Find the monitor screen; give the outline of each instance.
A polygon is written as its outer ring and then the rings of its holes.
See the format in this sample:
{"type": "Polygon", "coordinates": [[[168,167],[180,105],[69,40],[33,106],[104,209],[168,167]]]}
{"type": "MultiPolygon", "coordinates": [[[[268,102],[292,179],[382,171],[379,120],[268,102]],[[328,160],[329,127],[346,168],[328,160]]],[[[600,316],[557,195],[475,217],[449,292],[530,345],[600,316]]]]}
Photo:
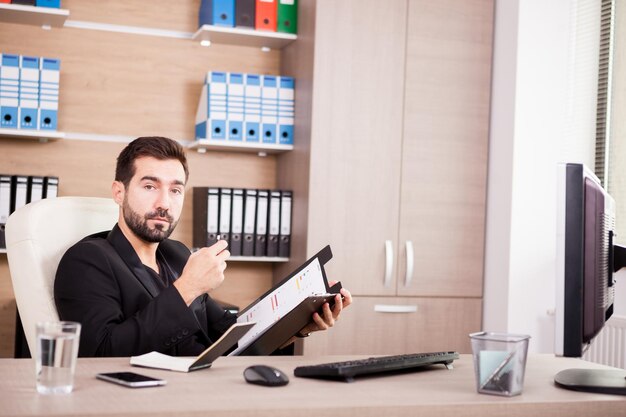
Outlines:
{"type": "MultiPolygon", "coordinates": [[[[615,224],[615,203],[594,174],[582,164],[569,163],[558,166],[558,189],[556,303],[555,352],[558,356],[581,357],[594,338],[600,331],[613,312],[615,282],[613,275],[623,264],[623,249],[613,243],[615,224]]],[[[555,383],[564,388],[585,391],[626,394],[626,371],[616,370],[619,374],[608,375],[604,370],[568,369],[555,375],[555,383]]]]}
{"type": "Polygon", "coordinates": [[[558,193],[557,280],[556,292],[557,296],[555,350],[557,355],[571,357],[580,357],[613,312],[614,288],[611,260],[615,219],[615,207],[613,199],[602,187],[596,176],[584,164],[560,164],[558,193]]]}

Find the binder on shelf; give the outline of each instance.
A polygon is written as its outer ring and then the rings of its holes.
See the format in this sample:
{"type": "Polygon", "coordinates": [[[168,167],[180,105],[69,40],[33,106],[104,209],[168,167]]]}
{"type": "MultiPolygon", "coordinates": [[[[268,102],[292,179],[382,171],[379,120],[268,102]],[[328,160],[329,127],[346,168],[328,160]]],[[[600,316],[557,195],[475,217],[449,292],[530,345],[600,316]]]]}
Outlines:
{"type": "Polygon", "coordinates": [[[255,233],[255,241],[254,256],[266,256],[267,229],[268,215],[268,205],[269,191],[265,190],[258,190],[257,193],[256,226],[255,233]]]}
{"type": "Polygon", "coordinates": [[[0,127],[18,129],[19,82],[19,55],[2,54],[0,70],[0,127]]]}
{"type": "Polygon", "coordinates": [[[262,96],[261,103],[262,139],[262,143],[276,143],[276,133],[278,110],[278,98],[277,77],[268,75],[264,75],[262,78],[262,85],[261,92],[262,96]]]}
{"type": "Polygon", "coordinates": [[[58,193],[59,178],[52,176],[48,176],[44,178],[43,198],[53,198],[57,197],[58,193]]]}
{"type": "Polygon", "coordinates": [[[196,127],[195,125],[196,140],[208,139],[211,140],[222,140],[226,138],[227,97],[227,74],[224,72],[217,72],[211,71],[206,74],[196,114],[196,127]]]}
{"type": "Polygon", "coordinates": [[[12,0],[11,3],[13,4],[22,5],[35,6],[36,2],[36,0],[12,0]]]}
{"type": "Polygon", "coordinates": [[[232,193],[232,189],[228,188],[219,188],[219,227],[218,229],[219,239],[224,240],[230,244],[230,233],[231,215],[232,193]]]}
{"type": "Polygon", "coordinates": [[[278,101],[278,143],[283,144],[293,144],[293,140],[295,113],[295,83],[293,77],[279,76],[278,101]]]}
{"type": "Polygon", "coordinates": [[[280,230],[280,218],[281,192],[275,190],[270,192],[269,205],[267,249],[266,255],[269,257],[274,257],[278,256],[278,242],[280,230]]]}
{"type": "Polygon", "coordinates": [[[297,0],[278,0],[277,11],[277,32],[290,33],[297,34],[297,0]]]}
{"type": "Polygon", "coordinates": [[[15,175],[11,177],[11,204],[10,211],[11,213],[27,204],[27,189],[28,177],[23,175],[15,175]]]}
{"type": "Polygon", "coordinates": [[[277,16],[277,5],[276,0],[256,0],[256,5],[255,28],[258,30],[266,30],[275,32],[277,28],[277,24],[276,20],[277,16]]]}
{"type": "Polygon", "coordinates": [[[213,0],[201,0],[198,19],[198,29],[204,25],[209,25],[213,24],[213,0]]]}
{"type": "Polygon", "coordinates": [[[38,57],[20,56],[19,97],[18,112],[19,124],[19,128],[24,129],[39,129],[39,93],[40,61],[38,57]]]}
{"type": "Polygon", "coordinates": [[[27,203],[35,202],[43,199],[44,178],[40,176],[28,176],[27,199],[27,203]]]}
{"type": "Polygon", "coordinates": [[[236,0],[235,11],[235,23],[237,27],[245,27],[254,29],[255,25],[255,6],[256,0],[236,0]]]}
{"type": "Polygon", "coordinates": [[[227,139],[231,141],[240,141],[243,139],[244,107],[245,103],[244,98],[245,89],[244,84],[244,76],[240,73],[228,73],[227,94],[227,139]]]}
{"type": "Polygon", "coordinates": [[[281,191],[280,216],[280,228],[278,250],[278,256],[288,258],[290,255],[291,222],[292,212],[292,191],[281,191]]]}
{"type": "Polygon", "coordinates": [[[261,110],[261,91],[260,76],[255,74],[245,74],[245,81],[244,104],[244,140],[247,142],[259,142],[260,134],[261,110]]]}
{"type": "Polygon", "coordinates": [[[206,245],[211,246],[218,241],[219,219],[219,201],[220,197],[218,188],[208,188],[207,203],[208,209],[206,217],[207,226],[206,245]]]}
{"type": "Polygon", "coordinates": [[[218,26],[235,27],[235,0],[213,0],[213,24],[218,26]]]}
{"type": "Polygon", "coordinates": [[[208,187],[194,187],[192,190],[192,223],[193,227],[192,234],[192,244],[194,248],[201,248],[207,246],[208,240],[207,228],[208,228],[208,187]]]}
{"type": "Polygon", "coordinates": [[[257,190],[247,189],[244,192],[244,208],[243,225],[242,248],[242,256],[254,256],[254,243],[255,223],[257,200],[257,190]]]}
{"type": "Polygon", "coordinates": [[[9,216],[11,212],[11,175],[0,174],[0,248],[6,248],[5,230],[5,226],[9,216]]]}
{"type": "Polygon", "coordinates": [[[242,239],[243,219],[244,193],[243,189],[232,189],[232,204],[231,229],[229,249],[232,256],[242,256],[242,239]]]}
{"type": "Polygon", "coordinates": [[[36,0],[34,4],[38,7],[61,8],[61,0],[36,0]]]}
{"type": "Polygon", "coordinates": [[[60,63],[60,59],[44,58],[41,60],[40,83],[39,101],[40,105],[39,119],[39,128],[43,130],[57,130],[58,105],[59,97],[60,63]]]}

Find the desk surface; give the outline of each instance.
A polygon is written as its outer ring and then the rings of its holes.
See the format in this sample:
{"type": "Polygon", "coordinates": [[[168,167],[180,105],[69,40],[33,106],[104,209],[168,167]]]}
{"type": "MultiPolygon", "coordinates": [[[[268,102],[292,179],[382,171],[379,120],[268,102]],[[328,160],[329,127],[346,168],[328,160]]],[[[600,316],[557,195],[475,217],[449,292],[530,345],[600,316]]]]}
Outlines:
{"type": "Polygon", "coordinates": [[[95,416],[228,416],[334,416],[439,416],[484,416],[495,415],[518,416],[626,416],[626,397],[575,392],[557,388],[553,383],[553,376],[562,369],[603,367],[576,359],[556,358],[552,355],[531,355],[528,359],[523,395],[510,398],[478,394],[475,389],[472,359],[470,355],[461,355],[450,372],[443,367],[409,374],[360,379],[350,383],[300,378],[293,376],[295,366],[347,359],[352,357],[224,357],[215,362],[212,368],[188,373],[169,372],[129,366],[128,358],[78,359],[75,391],[67,395],[38,395],[35,389],[34,362],[29,359],[0,359],[0,416],[84,415],[95,416]],[[131,389],[96,380],[95,373],[128,370],[166,379],[169,383],[163,387],[131,389]],[[241,375],[246,366],[259,363],[273,365],[290,375],[290,383],[282,387],[265,387],[247,384],[241,375]]]}

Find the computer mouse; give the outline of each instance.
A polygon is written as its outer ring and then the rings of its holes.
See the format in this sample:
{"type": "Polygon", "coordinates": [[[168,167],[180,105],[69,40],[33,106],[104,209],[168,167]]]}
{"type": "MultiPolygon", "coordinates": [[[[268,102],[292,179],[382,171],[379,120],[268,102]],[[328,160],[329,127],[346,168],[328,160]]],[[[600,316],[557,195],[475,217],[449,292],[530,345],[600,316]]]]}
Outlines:
{"type": "Polygon", "coordinates": [[[245,379],[248,383],[256,384],[266,386],[281,386],[286,385],[289,381],[288,376],[283,372],[270,366],[264,365],[254,365],[245,369],[243,374],[245,379]]]}

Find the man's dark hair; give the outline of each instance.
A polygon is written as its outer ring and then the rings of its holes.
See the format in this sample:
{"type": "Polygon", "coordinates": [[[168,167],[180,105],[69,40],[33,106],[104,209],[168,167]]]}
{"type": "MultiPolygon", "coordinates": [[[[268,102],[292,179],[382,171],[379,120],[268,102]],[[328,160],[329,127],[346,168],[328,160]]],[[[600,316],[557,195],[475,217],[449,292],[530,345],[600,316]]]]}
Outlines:
{"type": "Polygon", "coordinates": [[[139,137],[128,144],[118,156],[115,175],[115,180],[123,183],[126,189],[135,173],[135,160],[142,157],[152,157],[160,160],[177,159],[182,164],[185,174],[185,184],[187,181],[189,174],[187,162],[183,147],[177,142],[171,139],[163,137],[139,137]]]}

